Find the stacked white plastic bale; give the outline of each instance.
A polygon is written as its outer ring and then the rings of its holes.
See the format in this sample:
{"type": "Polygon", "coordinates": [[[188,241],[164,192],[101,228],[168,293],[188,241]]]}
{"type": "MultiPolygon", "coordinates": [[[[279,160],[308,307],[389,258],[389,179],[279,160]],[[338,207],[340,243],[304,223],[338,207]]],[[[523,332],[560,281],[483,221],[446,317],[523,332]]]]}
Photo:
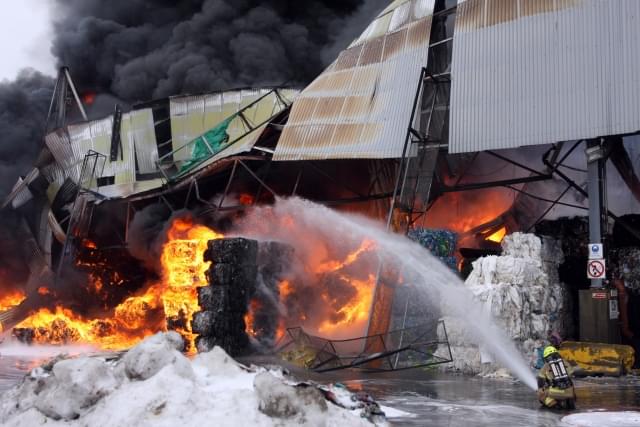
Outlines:
{"type": "MultiPolygon", "coordinates": [[[[562,335],[570,330],[570,310],[566,288],[560,282],[558,275],[558,267],[563,261],[562,251],[556,241],[544,238],[544,242],[533,234],[515,233],[506,237],[502,242],[503,252],[502,256],[489,256],[481,258],[473,263],[473,270],[464,285],[473,293],[476,299],[516,343],[527,359],[531,359],[535,348],[542,346],[550,331],[556,331],[562,335]]],[[[447,368],[471,374],[481,373],[486,374],[495,370],[491,356],[476,345],[473,337],[466,336],[463,324],[459,320],[448,317],[444,319],[453,356],[454,362],[447,368]]],[[[440,355],[446,349],[439,348],[440,355]]]]}

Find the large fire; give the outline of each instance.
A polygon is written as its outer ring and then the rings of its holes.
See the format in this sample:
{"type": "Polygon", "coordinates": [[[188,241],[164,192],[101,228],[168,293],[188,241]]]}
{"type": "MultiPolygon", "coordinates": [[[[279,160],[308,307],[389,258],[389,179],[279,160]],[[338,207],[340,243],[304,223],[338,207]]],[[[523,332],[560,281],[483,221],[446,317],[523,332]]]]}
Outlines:
{"type": "Polygon", "coordinates": [[[0,311],[3,311],[18,305],[26,298],[23,292],[18,291],[14,290],[3,295],[0,299],[0,311]]]}
{"type": "Polygon", "coordinates": [[[197,298],[197,288],[207,284],[205,274],[211,263],[203,261],[203,255],[207,248],[207,241],[223,238],[223,235],[216,232],[205,226],[196,224],[187,219],[175,219],[168,233],[168,241],[164,246],[161,257],[163,284],[161,288],[161,298],[165,315],[173,325],[173,329],[178,330],[187,340],[192,350],[195,336],[191,331],[190,324],[193,314],[199,310],[197,298]]]}
{"type": "Polygon", "coordinates": [[[431,228],[442,228],[451,230],[459,233],[463,233],[495,219],[509,209],[513,202],[513,196],[509,191],[502,189],[487,189],[482,191],[458,193],[447,193],[438,198],[425,217],[425,226],[431,228]]]}
{"type": "MultiPolygon", "coordinates": [[[[211,264],[202,260],[208,241],[223,238],[221,234],[188,218],[173,219],[166,233],[160,257],[159,280],[153,280],[131,295],[126,295],[98,316],[82,315],[70,307],[59,305],[41,309],[33,313],[16,327],[14,333],[30,342],[55,344],[84,343],[108,350],[117,350],[129,348],[145,337],[161,330],[172,329],[178,331],[187,341],[187,351],[193,351],[195,336],[191,330],[191,321],[194,313],[198,311],[197,288],[208,284],[206,274],[211,264]]],[[[280,308],[273,319],[272,336],[276,339],[282,338],[287,326],[303,326],[311,332],[332,338],[349,337],[364,333],[374,295],[376,255],[374,242],[365,239],[356,247],[343,247],[335,242],[327,242],[320,236],[315,236],[308,255],[298,260],[303,264],[302,276],[293,274],[278,281],[276,295],[280,308]]],[[[119,273],[100,274],[107,261],[83,261],[82,267],[92,269],[86,291],[97,296],[100,302],[108,305],[108,298],[101,298],[109,288],[122,287],[123,276],[119,273]]],[[[256,324],[255,314],[264,307],[264,302],[254,298],[250,303],[244,320],[247,335],[259,339],[265,328],[256,324]]],[[[25,296],[20,294],[7,294],[0,301],[0,310],[19,304],[25,296]]],[[[81,244],[89,251],[97,251],[98,247],[94,242],[86,241],[81,244]]],[[[44,287],[42,295],[54,296],[44,287]]],[[[296,226],[292,220],[286,224],[296,226]]]]}
{"type": "MultiPolygon", "coordinates": [[[[331,245],[324,245],[320,248],[315,248],[319,258],[316,262],[310,262],[305,267],[315,280],[320,292],[320,300],[315,303],[326,308],[313,316],[308,313],[302,312],[291,318],[287,319],[289,326],[304,326],[308,331],[325,337],[338,339],[343,338],[349,338],[364,334],[369,316],[374,294],[376,278],[372,272],[377,259],[365,256],[374,254],[375,244],[372,240],[364,239],[360,245],[341,257],[331,252],[331,245]],[[355,266],[359,262],[363,262],[364,266],[355,266]]],[[[280,298],[283,306],[288,307],[292,305],[291,300],[299,297],[298,293],[304,293],[305,289],[298,289],[289,281],[282,281],[279,286],[280,298]]],[[[283,329],[281,324],[277,333],[280,337],[283,333],[283,329]]]]}
{"type": "MultiPolygon", "coordinates": [[[[356,287],[357,291],[356,297],[353,298],[337,310],[337,319],[327,319],[322,322],[318,328],[318,331],[325,336],[331,336],[335,335],[337,331],[343,328],[365,323],[369,317],[375,286],[375,276],[370,274],[366,281],[351,279],[351,283],[356,287]]],[[[326,293],[322,295],[324,302],[330,304],[335,303],[335,300],[331,301],[326,293]]]]}
{"type": "MultiPolygon", "coordinates": [[[[210,265],[202,259],[209,240],[221,238],[222,235],[187,218],[180,218],[173,221],[167,233],[161,256],[161,280],[157,283],[149,283],[142,293],[128,297],[112,310],[111,317],[85,318],[62,306],[57,306],[53,309],[42,308],[18,325],[17,330],[27,330],[34,335],[29,340],[40,343],[61,344],[77,342],[91,344],[103,349],[116,350],[129,348],[146,336],[169,327],[181,333],[188,342],[187,349],[192,351],[194,337],[190,329],[190,323],[193,313],[198,310],[197,297],[197,288],[206,284],[205,272],[210,265]]],[[[5,309],[18,304],[25,296],[10,294],[4,296],[0,301],[0,308],[5,309]]],[[[105,285],[99,275],[90,274],[88,288],[97,293],[101,292],[105,285]]],[[[110,280],[109,286],[117,286],[121,280],[115,274],[110,280]]],[[[84,242],[85,247],[95,249],[94,242],[84,242]]]]}

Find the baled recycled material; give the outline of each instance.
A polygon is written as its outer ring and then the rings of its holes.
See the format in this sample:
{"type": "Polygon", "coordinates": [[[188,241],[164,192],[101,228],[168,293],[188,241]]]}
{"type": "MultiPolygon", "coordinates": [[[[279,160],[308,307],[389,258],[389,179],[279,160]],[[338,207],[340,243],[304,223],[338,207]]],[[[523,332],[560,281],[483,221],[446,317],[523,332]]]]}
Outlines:
{"type": "MultiPolygon", "coordinates": [[[[475,299],[517,346],[526,359],[530,360],[532,366],[536,365],[538,357],[538,348],[543,346],[550,332],[554,331],[563,336],[569,335],[573,326],[568,289],[560,282],[557,271],[559,264],[563,262],[563,255],[558,243],[550,239],[542,240],[533,234],[515,233],[505,237],[502,243],[503,255],[482,257],[473,263],[473,270],[465,282],[465,287],[473,294],[475,299]]],[[[482,374],[486,375],[494,373],[499,368],[487,357],[483,357],[476,341],[465,332],[464,324],[456,318],[444,317],[453,356],[454,363],[444,367],[469,374],[482,374]]],[[[441,345],[435,355],[448,354],[448,348],[441,345]]],[[[445,336],[439,332],[439,340],[445,336]]]]}
{"type": "Polygon", "coordinates": [[[447,230],[433,229],[417,228],[409,231],[408,237],[430,251],[435,257],[452,257],[455,252],[458,238],[457,234],[451,231],[447,230]]]}

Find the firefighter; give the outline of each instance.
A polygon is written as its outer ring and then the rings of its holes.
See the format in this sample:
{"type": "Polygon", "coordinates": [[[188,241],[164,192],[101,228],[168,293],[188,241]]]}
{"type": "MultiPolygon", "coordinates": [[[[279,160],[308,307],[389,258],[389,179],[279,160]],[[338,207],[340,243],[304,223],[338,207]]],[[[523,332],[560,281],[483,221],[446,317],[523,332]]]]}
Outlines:
{"type": "Polygon", "coordinates": [[[557,349],[552,346],[547,346],[543,351],[544,365],[538,374],[538,397],[541,403],[544,407],[558,409],[575,409],[575,403],[576,397],[573,383],[564,362],[557,349]]]}

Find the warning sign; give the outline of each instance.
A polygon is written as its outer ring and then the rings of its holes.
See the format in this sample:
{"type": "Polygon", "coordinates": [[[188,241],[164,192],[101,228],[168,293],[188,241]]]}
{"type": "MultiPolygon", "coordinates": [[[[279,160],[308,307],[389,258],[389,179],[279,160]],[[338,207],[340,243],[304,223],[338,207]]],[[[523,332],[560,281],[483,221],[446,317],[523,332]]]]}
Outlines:
{"type": "Polygon", "coordinates": [[[588,261],[587,270],[587,274],[589,279],[603,279],[606,274],[606,268],[604,259],[593,259],[588,261]]]}

